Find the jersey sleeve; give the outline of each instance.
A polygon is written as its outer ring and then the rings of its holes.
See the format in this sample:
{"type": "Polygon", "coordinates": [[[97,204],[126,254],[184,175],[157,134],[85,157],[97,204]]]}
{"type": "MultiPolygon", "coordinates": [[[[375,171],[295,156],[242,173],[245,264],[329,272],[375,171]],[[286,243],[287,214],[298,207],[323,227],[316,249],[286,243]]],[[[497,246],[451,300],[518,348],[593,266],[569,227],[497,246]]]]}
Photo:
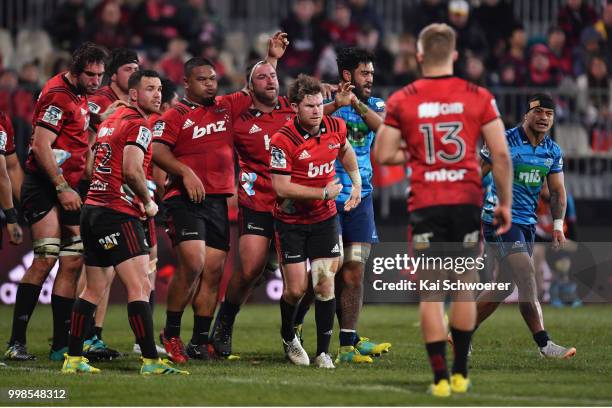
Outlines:
{"type": "Polygon", "coordinates": [[[125,131],[127,132],[126,139],[126,145],[132,145],[136,146],[142,150],[146,154],[152,139],[152,133],[150,129],[146,126],[146,121],[138,122],[131,123],[127,126],[125,131]]]}
{"type": "Polygon", "coordinates": [[[483,104],[482,111],[480,117],[480,124],[484,125],[500,117],[501,116],[498,109],[495,98],[491,93],[483,88],[481,88],[482,98],[483,104]]]}
{"type": "Polygon", "coordinates": [[[553,163],[550,169],[549,174],[553,174],[563,172],[563,153],[560,147],[556,144],[554,144],[553,151],[553,163]]]}
{"type": "Polygon", "coordinates": [[[388,99],[386,107],[386,114],[384,124],[398,129],[401,129],[400,113],[401,99],[399,91],[395,93],[388,99]]]}
{"type": "Polygon", "coordinates": [[[39,105],[38,114],[34,122],[36,126],[39,126],[49,130],[57,135],[59,135],[64,124],[71,116],[73,111],[76,109],[71,101],[64,94],[57,92],[51,92],[42,96],[38,103],[39,105]]]}
{"type": "Polygon", "coordinates": [[[381,113],[385,111],[385,103],[383,99],[374,97],[370,97],[368,103],[371,109],[378,113],[381,113]]]}
{"type": "Polygon", "coordinates": [[[152,127],[152,138],[153,142],[164,143],[172,149],[175,145],[179,135],[178,114],[175,110],[171,109],[164,114],[152,127]]]}
{"type": "Polygon", "coordinates": [[[270,160],[270,164],[269,168],[271,173],[278,174],[287,175],[291,174],[292,168],[292,149],[287,140],[287,137],[280,133],[275,133],[271,139],[270,160]]]}
{"type": "Polygon", "coordinates": [[[242,91],[238,91],[233,93],[221,96],[221,101],[228,104],[229,108],[231,112],[231,117],[235,118],[241,114],[245,110],[250,107],[252,103],[252,99],[250,95],[242,91]]]}

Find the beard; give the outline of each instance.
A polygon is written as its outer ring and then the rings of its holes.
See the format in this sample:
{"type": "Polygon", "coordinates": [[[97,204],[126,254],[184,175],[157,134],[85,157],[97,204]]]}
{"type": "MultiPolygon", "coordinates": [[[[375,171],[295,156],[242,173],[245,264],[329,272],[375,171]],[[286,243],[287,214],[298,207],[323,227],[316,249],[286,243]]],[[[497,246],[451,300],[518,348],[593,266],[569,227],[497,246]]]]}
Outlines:
{"type": "Polygon", "coordinates": [[[209,98],[202,98],[202,105],[205,106],[210,106],[214,105],[216,97],[211,97],[209,98]]]}
{"type": "Polygon", "coordinates": [[[253,89],[253,94],[254,96],[257,100],[265,105],[270,106],[274,106],[277,104],[278,100],[278,89],[274,97],[270,97],[266,91],[261,92],[257,92],[253,89]]]}

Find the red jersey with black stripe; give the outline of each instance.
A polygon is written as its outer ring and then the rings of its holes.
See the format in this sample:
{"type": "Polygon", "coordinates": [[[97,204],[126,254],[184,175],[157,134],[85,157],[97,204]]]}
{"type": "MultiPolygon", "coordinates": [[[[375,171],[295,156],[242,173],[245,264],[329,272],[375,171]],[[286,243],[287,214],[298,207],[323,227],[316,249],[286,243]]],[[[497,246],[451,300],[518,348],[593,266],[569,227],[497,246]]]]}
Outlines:
{"type": "MultiPolygon", "coordinates": [[[[150,159],[145,163],[145,171],[146,177],[148,182],[153,182],[153,166],[152,159],[151,161],[152,156],[148,158],[150,159]]],[[[148,121],[148,125],[150,129],[154,129],[153,128],[155,124],[161,117],[161,115],[157,113],[153,113],[149,116],[148,121]]]]}
{"type": "MultiPolygon", "coordinates": [[[[240,109],[241,105],[247,102],[246,98],[240,97],[236,106],[231,95],[221,97],[217,97],[212,105],[206,106],[194,103],[186,99],[182,99],[176,106],[166,111],[153,127],[154,142],[166,144],[170,148],[177,160],[190,167],[200,179],[204,186],[206,194],[210,194],[232,196],[235,190],[234,156],[232,132],[232,118],[235,110],[240,109]]],[[[182,194],[184,190],[181,179],[171,176],[164,199],[182,194]]],[[[249,105],[251,96],[247,96],[249,105]]]]}
{"type": "Polygon", "coordinates": [[[256,211],[273,212],[276,195],[272,187],[269,170],[270,156],[271,136],[275,133],[295,115],[287,98],[283,96],[278,99],[276,107],[269,113],[265,113],[253,108],[246,109],[234,122],[234,146],[238,155],[240,168],[238,192],[238,204],[256,211]]]}
{"type": "MultiPolygon", "coordinates": [[[[340,151],[346,143],[347,131],[346,124],[342,119],[324,115],[320,128],[319,134],[312,136],[299,125],[296,117],[290,120],[272,136],[269,168],[271,173],[291,176],[291,182],[310,187],[324,188],[335,177],[335,163],[340,151]]],[[[273,213],[275,218],[290,224],[312,224],[326,220],[334,216],[337,212],[334,200],[307,200],[285,199],[277,197],[273,213]]]]}
{"type": "Polygon", "coordinates": [[[499,114],[494,97],[489,91],[457,77],[443,76],[418,80],[391,95],[387,102],[387,112],[384,124],[399,129],[406,144],[410,158],[407,164],[412,169],[411,184],[411,191],[408,201],[409,210],[441,205],[473,204],[478,206],[482,205],[482,194],[480,170],[477,151],[482,126],[498,118],[499,114]]]}
{"type": "Polygon", "coordinates": [[[11,120],[4,112],[0,112],[0,154],[5,156],[9,156],[15,152],[14,137],[14,132],[11,120]]]}
{"type": "Polygon", "coordinates": [[[145,117],[135,107],[126,107],[119,109],[100,125],[94,148],[95,153],[93,170],[91,183],[85,204],[106,207],[130,215],[138,217],[144,216],[136,202],[141,201],[126,188],[122,169],[124,160],[130,160],[123,156],[125,145],[135,145],[142,150],[145,156],[143,165],[151,160],[151,143],[152,135],[145,117]]]}
{"type": "MultiPolygon", "coordinates": [[[[65,179],[72,188],[76,189],[84,171],[88,147],[88,128],[90,119],[86,96],[68,81],[65,72],[52,77],[45,85],[36,104],[32,124],[33,132],[38,127],[42,127],[54,133],[57,137],[51,146],[55,155],[56,161],[65,179]]],[[[45,173],[40,169],[30,147],[26,164],[26,172],[47,177],[45,173]]]]}
{"type": "Polygon", "coordinates": [[[120,99],[118,95],[114,92],[110,85],[108,85],[98,89],[95,94],[88,97],[88,104],[90,112],[98,115],[104,113],[112,103],[120,99]]]}

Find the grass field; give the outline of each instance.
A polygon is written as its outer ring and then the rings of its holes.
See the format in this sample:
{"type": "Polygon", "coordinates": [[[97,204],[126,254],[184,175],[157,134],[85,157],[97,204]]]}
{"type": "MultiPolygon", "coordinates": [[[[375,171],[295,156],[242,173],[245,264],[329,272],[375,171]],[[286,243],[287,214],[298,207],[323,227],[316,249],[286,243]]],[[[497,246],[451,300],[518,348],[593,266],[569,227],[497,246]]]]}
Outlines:
{"type": "MultiPolygon", "coordinates": [[[[574,345],[578,351],[574,359],[567,361],[541,360],[515,305],[504,306],[482,326],[475,339],[471,370],[474,387],[470,394],[441,401],[425,395],[431,376],[417,324],[417,309],[413,306],[365,306],[360,325],[362,334],[393,343],[392,351],[369,366],[342,366],[333,371],[324,371],[309,367],[295,367],[284,361],[279,338],[279,309],[275,306],[246,306],[238,317],[233,349],[242,356],[240,361],[190,362],[187,366],[192,376],[145,378],[138,375],[139,361],[133,353],[111,363],[97,363],[102,372],[99,376],[60,376],[60,363],[51,363],[47,358],[48,348],[46,340],[51,334],[51,307],[39,307],[34,314],[28,335],[30,350],[38,355],[38,361],[20,364],[10,363],[8,368],[0,369],[0,405],[26,405],[6,398],[7,389],[42,388],[66,389],[68,399],[43,404],[93,405],[462,405],[612,405],[612,305],[596,305],[573,309],[545,309],[547,328],[553,339],[564,345],[574,345]]],[[[104,332],[105,342],[122,351],[130,351],[133,343],[124,306],[112,306],[104,332]]],[[[0,333],[3,341],[9,338],[12,308],[0,306],[0,333]]],[[[311,310],[306,321],[305,344],[307,351],[315,353],[314,314],[311,310]]],[[[188,341],[191,331],[192,318],[189,312],[184,317],[183,338],[188,341]]],[[[157,331],[163,323],[164,310],[158,306],[156,313],[157,331]]],[[[336,333],[331,348],[337,348],[336,333]]]]}

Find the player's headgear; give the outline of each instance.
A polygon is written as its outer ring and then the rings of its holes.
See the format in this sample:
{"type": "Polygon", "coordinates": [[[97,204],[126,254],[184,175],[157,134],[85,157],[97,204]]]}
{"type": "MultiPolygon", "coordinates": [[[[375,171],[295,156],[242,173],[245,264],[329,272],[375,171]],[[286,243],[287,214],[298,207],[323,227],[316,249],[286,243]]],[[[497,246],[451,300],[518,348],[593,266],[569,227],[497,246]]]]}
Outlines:
{"type": "Polygon", "coordinates": [[[139,62],[138,56],[136,52],[130,49],[124,48],[116,48],[111,51],[110,56],[109,64],[107,72],[109,76],[116,74],[118,69],[124,65],[133,63],[138,64],[139,62]]]}
{"type": "Polygon", "coordinates": [[[528,111],[538,107],[555,110],[555,103],[553,99],[550,95],[543,93],[536,93],[531,96],[528,101],[528,111]]]}
{"type": "Polygon", "coordinates": [[[256,62],[255,62],[247,67],[246,76],[247,86],[250,86],[252,83],[252,78],[255,70],[260,66],[269,62],[264,60],[260,60],[256,62]]]}

